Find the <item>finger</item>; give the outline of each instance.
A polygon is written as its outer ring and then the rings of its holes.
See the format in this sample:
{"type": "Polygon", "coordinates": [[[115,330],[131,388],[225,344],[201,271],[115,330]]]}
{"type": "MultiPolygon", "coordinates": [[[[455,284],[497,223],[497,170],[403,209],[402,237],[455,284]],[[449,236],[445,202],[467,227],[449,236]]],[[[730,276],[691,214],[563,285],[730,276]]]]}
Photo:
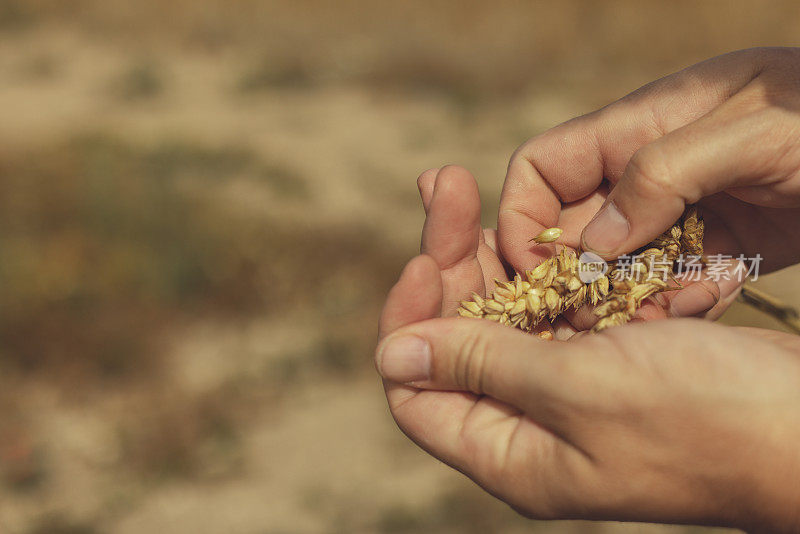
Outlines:
{"type": "MultiPolygon", "coordinates": [[[[634,320],[639,321],[651,321],[673,317],[704,317],[712,319],[720,316],[730,303],[730,296],[740,284],[733,275],[728,279],[721,277],[719,281],[709,278],[703,273],[698,273],[697,279],[684,277],[678,277],[677,281],[683,285],[683,289],[661,292],[644,301],[639,309],[635,311],[634,320]],[[727,299],[721,304],[723,298],[727,299]]],[[[563,315],[572,327],[580,331],[591,329],[598,320],[593,306],[586,305],[576,310],[567,310],[563,315]]],[[[730,276],[732,272],[732,266],[726,270],[726,276],[730,276]]]]}
{"type": "Polygon", "coordinates": [[[505,266],[492,246],[496,246],[496,231],[492,229],[483,229],[477,252],[477,258],[483,274],[485,292],[494,287],[494,279],[505,280],[508,278],[505,266]]]}
{"type": "Polygon", "coordinates": [[[578,331],[570,322],[563,318],[559,318],[552,324],[554,337],[557,340],[564,341],[570,339],[578,333],[578,331]]]}
{"type": "Polygon", "coordinates": [[[480,223],[480,199],[476,181],[468,171],[458,166],[447,166],[438,171],[428,213],[423,230],[421,251],[435,260],[441,272],[443,286],[442,315],[452,315],[458,307],[461,300],[468,298],[472,291],[484,294],[484,282],[483,273],[478,257],[478,250],[482,234],[480,223]]]}
{"type": "Polygon", "coordinates": [[[418,177],[417,184],[425,212],[427,215],[433,194],[436,177],[439,170],[438,168],[433,168],[425,171],[418,177]]]}
{"type": "MultiPolygon", "coordinates": [[[[412,259],[403,270],[398,281],[390,291],[383,309],[379,324],[379,340],[399,328],[415,322],[437,317],[441,311],[442,285],[438,264],[429,256],[421,255],[412,259]]],[[[401,405],[408,402],[419,394],[420,390],[384,379],[384,388],[390,405],[401,405]]]]}
{"type": "Polygon", "coordinates": [[[519,331],[486,321],[458,319],[419,322],[399,330],[382,342],[376,354],[376,364],[383,378],[425,389],[466,391],[481,395],[486,395],[518,408],[542,425],[559,435],[567,434],[578,396],[573,385],[587,379],[579,370],[585,348],[582,344],[544,341],[519,331]]]}
{"type": "Polygon", "coordinates": [[[577,250],[581,247],[581,234],[587,223],[597,212],[603,205],[608,195],[608,188],[604,182],[599,185],[596,190],[580,200],[562,205],[558,220],[555,226],[564,230],[557,242],[577,250]]]}
{"type": "Polygon", "coordinates": [[[709,266],[704,271],[696,273],[685,273],[677,278],[678,282],[684,285],[684,289],[677,291],[672,291],[659,294],[663,301],[664,306],[669,317],[702,317],[713,320],[719,318],[735,299],[744,283],[744,277],[737,270],[743,268],[743,262],[732,257],[726,264],[715,264],[713,272],[709,272],[709,266]]]}
{"type": "Polygon", "coordinates": [[[745,90],[709,114],[660,138],[638,150],[630,160],[622,176],[609,194],[604,205],[583,232],[583,247],[607,258],[614,257],[644,245],[668,228],[681,216],[687,204],[692,204],[707,196],[736,187],[737,196],[751,203],[755,201],[775,207],[790,207],[800,205],[800,195],[792,179],[800,164],[800,151],[794,148],[798,139],[783,112],[770,109],[754,112],[746,111],[752,100],[745,90]],[[762,188],[767,185],[772,188],[772,196],[751,198],[744,186],[762,188]]]}
{"type": "Polygon", "coordinates": [[[697,315],[710,320],[718,320],[736,300],[742,290],[744,284],[744,280],[739,280],[732,278],[727,280],[723,280],[718,283],[720,290],[720,299],[712,308],[697,315]]]}
{"type": "MultiPolygon", "coordinates": [[[[669,316],[666,308],[667,304],[662,298],[662,294],[658,294],[644,301],[641,305],[635,312],[632,322],[645,321],[652,321],[666,318],[669,316]]],[[[594,312],[595,306],[587,304],[575,310],[568,310],[562,314],[562,317],[567,320],[572,327],[578,331],[585,331],[590,329],[598,322],[599,318],[594,312]]]]}
{"type": "Polygon", "coordinates": [[[536,252],[530,250],[528,240],[544,228],[553,226],[558,222],[561,205],[575,202],[593,193],[605,178],[619,179],[634,152],[659,137],[697,119],[729,98],[756,76],[761,59],[759,51],[741,51],[701,63],[657,81],[598,111],[564,123],[526,142],[512,155],[504,185],[498,221],[499,242],[504,258],[519,271],[530,268],[540,260],[536,252]]]}
{"type": "MultiPolygon", "coordinates": [[[[760,218],[760,212],[751,206],[743,205],[728,195],[721,193],[704,199],[702,206],[706,229],[704,240],[704,250],[707,257],[718,255],[728,255],[733,259],[740,255],[745,256],[741,247],[751,234],[760,232],[751,232],[743,226],[740,231],[731,226],[738,226],[740,218],[751,222],[760,218]]],[[[737,274],[737,267],[744,267],[741,261],[737,259],[718,277],[709,276],[707,266],[702,275],[716,283],[719,289],[719,297],[717,303],[708,311],[700,311],[693,315],[682,310],[673,310],[671,315],[688,317],[697,316],[712,320],[718,319],[736,299],[745,280],[741,273],[747,273],[747,268],[737,274]]],[[[684,268],[684,274],[679,277],[681,283],[694,279],[684,268]]],[[[770,258],[778,262],[782,260],[771,253],[770,258]]],[[[762,239],[758,247],[767,245],[762,239]]],[[[777,250],[784,250],[788,247],[782,246],[777,250]]]]}
{"type": "Polygon", "coordinates": [[[434,260],[428,256],[421,255],[414,258],[406,265],[401,274],[398,281],[389,292],[379,322],[379,340],[398,328],[416,322],[436,317],[440,312],[442,293],[442,285],[438,266],[434,260]]]}
{"type": "Polygon", "coordinates": [[[492,253],[497,254],[497,233],[495,229],[489,228],[483,228],[483,240],[486,246],[490,249],[492,253]]]}

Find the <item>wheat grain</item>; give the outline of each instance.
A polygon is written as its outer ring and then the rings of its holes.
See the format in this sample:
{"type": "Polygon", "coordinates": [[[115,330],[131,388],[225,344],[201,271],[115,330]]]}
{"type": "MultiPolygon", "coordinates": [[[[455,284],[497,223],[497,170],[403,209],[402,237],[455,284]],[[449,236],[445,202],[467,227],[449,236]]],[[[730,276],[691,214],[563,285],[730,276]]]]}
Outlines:
{"type": "Polygon", "coordinates": [[[555,241],[562,235],[563,231],[561,228],[548,228],[532,239],[530,240],[539,244],[550,243],[555,241]]]}
{"type": "Polygon", "coordinates": [[[578,308],[588,302],[596,305],[609,293],[610,283],[607,277],[603,275],[587,285],[578,276],[580,262],[574,252],[563,249],[559,254],[546,260],[535,269],[528,271],[523,275],[517,274],[512,281],[506,282],[495,280],[495,288],[490,297],[484,298],[474,294],[472,301],[463,301],[458,311],[461,316],[484,318],[529,331],[545,319],[554,319],[570,308],[578,308]]]}
{"type": "MultiPolygon", "coordinates": [[[[609,266],[608,274],[598,274],[586,283],[581,280],[580,273],[592,270],[579,260],[575,252],[564,248],[556,255],[545,260],[534,269],[517,275],[509,282],[495,281],[495,289],[485,298],[473,293],[473,299],[461,303],[458,314],[463,317],[487,319],[527,331],[531,330],[546,319],[551,321],[569,309],[576,309],[586,304],[595,305],[594,314],[599,319],[591,331],[596,332],[628,322],[646,299],[669,288],[665,277],[674,271],[675,262],[682,253],[703,256],[704,223],[694,207],[690,207],[678,222],[648,245],[635,252],[629,265],[618,260],[609,266]],[[654,270],[660,260],[662,269],[660,277],[654,270]]],[[[540,243],[554,242],[562,233],[560,228],[549,228],[531,240],[540,243]]]]}

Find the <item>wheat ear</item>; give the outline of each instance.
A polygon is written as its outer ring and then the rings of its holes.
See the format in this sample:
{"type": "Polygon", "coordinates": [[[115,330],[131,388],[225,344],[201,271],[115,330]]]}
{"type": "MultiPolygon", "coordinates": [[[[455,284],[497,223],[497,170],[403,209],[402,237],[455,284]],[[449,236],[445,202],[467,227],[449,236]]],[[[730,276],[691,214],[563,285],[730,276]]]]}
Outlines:
{"type": "MultiPolygon", "coordinates": [[[[597,332],[609,327],[623,324],[631,320],[635,312],[647,298],[668,288],[667,281],[653,273],[652,264],[658,260],[671,273],[680,254],[689,253],[702,256],[704,225],[696,209],[692,206],[676,224],[634,255],[635,261],[629,266],[630,277],[621,276],[622,266],[617,262],[611,265],[608,274],[595,277],[588,283],[583,282],[579,274],[585,267],[574,252],[564,249],[555,256],[545,260],[535,269],[516,275],[511,282],[495,281],[496,288],[485,298],[473,293],[472,299],[461,302],[458,314],[463,317],[486,319],[529,331],[545,319],[553,320],[567,310],[579,308],[585,304],[597,305],[593,313],[599,318],[592,331],[597,332]]],[[[532,240],[541,243],[556,241],[561,234],[560,229],[551,227],[532,240]]]]}

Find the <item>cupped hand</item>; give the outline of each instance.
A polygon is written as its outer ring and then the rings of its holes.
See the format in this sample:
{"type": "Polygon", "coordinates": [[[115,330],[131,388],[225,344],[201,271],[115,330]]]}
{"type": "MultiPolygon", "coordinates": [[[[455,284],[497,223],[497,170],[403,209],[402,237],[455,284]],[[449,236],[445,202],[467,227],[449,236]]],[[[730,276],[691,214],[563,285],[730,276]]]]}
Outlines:
{"type": "MultiPolygon", "coordinates": [[[[800,227],[800,49],[768,48],[739,51],[708,60],[645,86],[605,108],[564,123],[524,143],[511,158],[503,191],[498,221],[498,245],[504,257],[519,272],[541,262],[542,251],[531,246],[530,239],[546,227],[559,226],[565,230],[560,243],[596,252],[609,260],[646,244],[678,219],[687,204],[697,203],[706,221],[706,253],[748,258],[763,257],[759,267],[762,274],[800,261],[800,243],[795,239],[800,227]]],[[[718,299],[710,314],[714,318],[734,299],[741,282],[738,276],[725,280],[707,280],[672,300],[672,315],[686,316],[702,313],[718,299]]]]}
{"type": "Polygon", "coordinates": [[[795,532],[800,526],[798,514],[800,465],[800,347],[795,336],[719,326],[693,318],[635,324],[567,341],[544,341],[514,329],[479,319],[434,318],[439,312],[441,284],[438,265],[425,255],[410,262],[387,300],[382,319],[383,340],[376,353],[376,364],[385,382],[390,409],[399,427],[424,450],[460,471],[523,514],[540,519],[591,519],[720,525],[772,532],[795,532]]]}
{"type": "Polygon", "coordinates": [[[712,524],[789,531],[800,526],[796,510],[800,492],[795,483],[800,472],[800,456],[795,445],[800,437],[800,350],[794,337],[760,331],[725,328],[695,320],[663,321],[612,329],[601,334],[580,336],[569,342],[547,341],[488,321],[439,317],[453,314],[459,300],[503,275],[503,265],[479,227],[479,199],[474,179],[463,168],[449,167],[424,173],[418,182],[427,214],[421,255],[409,262],[387,300],[381,319],[381,340],[375,362],[382,375],[391,412],[401,429],[426,451],[459,470],[522,513],[535,518],[582,518],[712,524]]]}

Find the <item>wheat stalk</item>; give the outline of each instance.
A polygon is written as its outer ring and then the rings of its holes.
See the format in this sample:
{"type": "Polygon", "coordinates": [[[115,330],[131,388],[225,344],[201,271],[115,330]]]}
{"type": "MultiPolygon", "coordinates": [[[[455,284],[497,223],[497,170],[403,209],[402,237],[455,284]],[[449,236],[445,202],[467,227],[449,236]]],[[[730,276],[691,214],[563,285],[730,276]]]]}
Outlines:
{"type": "Polygon", "coordinates": [[[797,309],[783,302],[779,299],[760,290],[749,284],[745,284],[742,289],[738,297],[740,301],[773,317],[789,329],[796,334],[800,334],[800,314],[797,309]]]}
{"type": "MultiPolygon", "coordinates": [[[[636,251],[630,265],[613,262],[607,274],[600,274],[585,284],[579,273],[591,271],[590,266],[581,262],[575,253],[564,248],[557,255],[547,259],[534,269],[516,275],[512,281],[506,282],[495,280],[495,289],[485,298],[473,293],[472,299],[461,303],[458,313],[461,317],[482,318],[530,331],[545,319],[553,320],[569,309],[576,309],[586,304],[596,305],[594,313],[599,319],[591,331],[596,332],[628,322],[646,299],[669,288],[667,281],[652,271],[655,264],[659,260],[665,272],[672,273],[675,262],[682,253],[703,256],[704,224],[696,209],[690,206],[678,222],[648,245],[636,251]],[[623,276],[625,270],[630,270],[630,276],[623,276]]],[[[550,228],[531,240],[540,243],[554,242],[562,234],[559,228],[550,228]]]]}

